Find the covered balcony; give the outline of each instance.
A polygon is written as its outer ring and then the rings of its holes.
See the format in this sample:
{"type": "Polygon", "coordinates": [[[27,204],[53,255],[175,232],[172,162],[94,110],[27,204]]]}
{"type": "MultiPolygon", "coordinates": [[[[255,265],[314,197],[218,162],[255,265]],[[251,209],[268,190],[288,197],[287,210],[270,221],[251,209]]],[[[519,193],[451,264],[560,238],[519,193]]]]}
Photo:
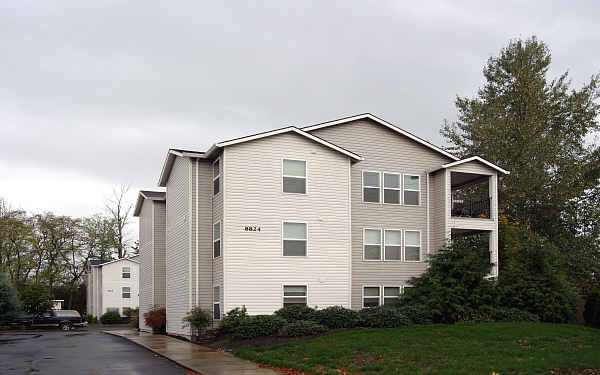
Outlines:
{"type": "Polygon", "coordinates": [[[469,218],[488,219],[492,218],[491,211],[491,207],[492,199],[490,195],[490,176],[478,174],[462,172],[451,172],[451,216],[454,218],[469,218]]]}

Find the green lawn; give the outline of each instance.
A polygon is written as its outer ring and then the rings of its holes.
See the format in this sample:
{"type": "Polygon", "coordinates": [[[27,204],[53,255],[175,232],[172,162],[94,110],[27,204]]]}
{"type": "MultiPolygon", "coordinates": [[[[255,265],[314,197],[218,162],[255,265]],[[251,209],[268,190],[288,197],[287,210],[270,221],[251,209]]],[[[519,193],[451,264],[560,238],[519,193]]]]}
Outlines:
{"type": "MultiPolygon", "coordinates": [[[[385,329],[367,329],[323,336],[315,339],[266,347],[238,349],[236,355],[262,364],[305,371],[315,374],[454,374],[546,374],[579,374],[584,369],[600,369],[600,330],[579,326],[538,323],[488,323],[484,324],[429,325],[385,329]]],[[[585,372],[595,374],[600,372],[585,372]]]]}

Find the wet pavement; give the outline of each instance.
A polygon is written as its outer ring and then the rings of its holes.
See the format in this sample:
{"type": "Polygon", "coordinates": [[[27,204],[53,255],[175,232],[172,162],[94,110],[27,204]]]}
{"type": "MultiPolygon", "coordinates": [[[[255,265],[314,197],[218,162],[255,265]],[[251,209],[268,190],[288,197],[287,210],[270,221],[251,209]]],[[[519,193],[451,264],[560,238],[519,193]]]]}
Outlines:
{"type": "Polygon", "coordinates": [[[52,375],[90,374],[95,375],[109,374],[113,375],[132,374],[149,374],[182,375],[186,373],[185,369],[139,346],[117,337],[108,335],[99,330],[92,328],[65,332],[59,330],[39,331],[25,331],[0,333],[0,374],[5,375],[37,374],[52,375]]]}
{"type": "Polygon", "coordinates": [[[254,363],[205,347],[167,336],[127,330],[119,331],[114,330],[106,333],[116,335],[135,343],[171,360],[182,366],[200,374],[207,375],[276,375],[277,373],[269,369],[261,368],[254,363]]]}

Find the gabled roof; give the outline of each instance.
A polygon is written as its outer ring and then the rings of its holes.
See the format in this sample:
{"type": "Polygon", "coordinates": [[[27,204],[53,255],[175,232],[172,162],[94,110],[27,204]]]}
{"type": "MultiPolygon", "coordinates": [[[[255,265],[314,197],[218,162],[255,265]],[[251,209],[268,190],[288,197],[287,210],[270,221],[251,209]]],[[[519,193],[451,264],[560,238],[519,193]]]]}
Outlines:
{"type": "Polygon", "coordinates": [[[166,192],[162,191],[141,190],[138,195],[137,201],[134,209],[133,216],[138,218],[144,201],[147,200],[166,201],[166,192]]]}
{"type": "Polygon", "coordinates": [[[506,175],[510,174],[510,172],[484,159],[478,156],[473,156],[468,158],[443,165],[431,171],[434,172],[438,170],[452,167],[466,163],[475,161],[481,163],[506,175]]]}
{"type": "Polygon", "coordinates": [[[165,187],[171,170],[176,157],[186,157],[203,158],[208,158],[207,153],[203,152],[187,150],[177,149],[168,149],[167,156],[164,162],[158,182],[158,186],[165,187]]]}
{"type": "Polygon", "coordinates": [[[358,120],[369,119],[376,123],[384,126],[398,133],[407,137],[416,142],[421,144],[454,160],[460,160],[457,157],[425,140],[410,133],[370,113],[362,114],[322,123],[301,128],[303,130],[309,132],[327,127],[344,124],[358,120]]]}
{"type": "Polygon", "coordinates": [[[135,258],[139,257],[139,255],[133,255],[135,256],[117,259],[99,264],[93,265],[95,264],[90,265],[93,267],[102,267],[102,266],[118,262],[123,261],[129,261],[140,264],[138,263],[140,262],[134,259],[135,258]]]}

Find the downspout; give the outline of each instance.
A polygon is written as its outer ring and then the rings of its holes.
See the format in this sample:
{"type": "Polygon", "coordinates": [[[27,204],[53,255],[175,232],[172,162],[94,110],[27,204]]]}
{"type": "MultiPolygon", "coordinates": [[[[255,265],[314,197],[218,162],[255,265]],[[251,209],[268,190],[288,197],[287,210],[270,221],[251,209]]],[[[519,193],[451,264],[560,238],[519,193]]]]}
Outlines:
{"type": "Polygon", "coordinates": [[[426,247],[427,255],[429,255],[430,249],[430,198],[429,177],[429,171],[426,171],[426,187],[427,191],[426,208],[426,221],[427,219],[426,226],[427,245],[426,247]]]}

